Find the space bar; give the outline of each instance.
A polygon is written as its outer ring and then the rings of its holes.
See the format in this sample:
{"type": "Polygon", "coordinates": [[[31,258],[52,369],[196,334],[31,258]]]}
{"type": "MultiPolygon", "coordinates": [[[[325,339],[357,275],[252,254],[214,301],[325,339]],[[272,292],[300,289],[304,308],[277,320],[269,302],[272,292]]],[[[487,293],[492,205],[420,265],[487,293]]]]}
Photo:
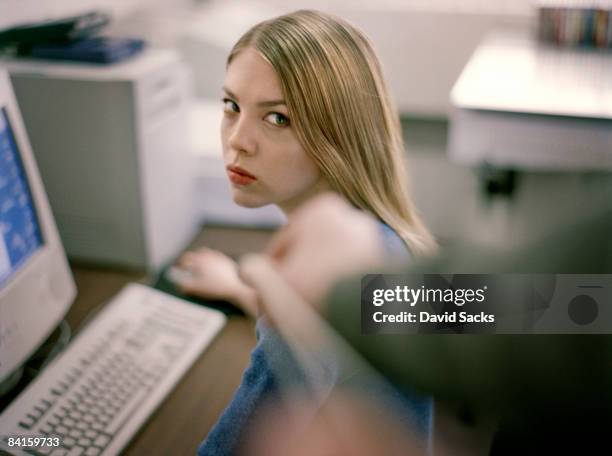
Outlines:
{"type": "Polygon", "coordinates": [[[145,399],[150,390],[145,388],[139,390],[128,402],[122,409],[120,413],[114,417],[112,421],[106,426],[105,432],[111,435],[115,435],[122,426],[123,424],[145,399]]]}

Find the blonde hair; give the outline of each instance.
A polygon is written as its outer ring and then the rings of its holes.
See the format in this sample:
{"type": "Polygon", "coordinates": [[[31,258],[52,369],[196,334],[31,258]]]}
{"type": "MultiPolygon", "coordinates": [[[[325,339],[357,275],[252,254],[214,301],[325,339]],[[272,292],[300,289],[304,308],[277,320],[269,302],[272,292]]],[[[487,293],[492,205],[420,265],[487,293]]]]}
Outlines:
{"type": "Polygon", "coordinates": [[[408,194],[403,142],[398,115],[389,95],[378,58],[367,38],[357,29],[341,19],[312,10],[302,10],[257,24],[238,40],[228,58],[228,66],[236,55],[246,48],[254,48],[273,66],[280,80],[288,111],[300,143],[315,162],[333,190],[339,192],[354,205],[373,214],[397,232],[414,254],[424,254],[435,248],[435,242],[418,215],[408,194]]]}

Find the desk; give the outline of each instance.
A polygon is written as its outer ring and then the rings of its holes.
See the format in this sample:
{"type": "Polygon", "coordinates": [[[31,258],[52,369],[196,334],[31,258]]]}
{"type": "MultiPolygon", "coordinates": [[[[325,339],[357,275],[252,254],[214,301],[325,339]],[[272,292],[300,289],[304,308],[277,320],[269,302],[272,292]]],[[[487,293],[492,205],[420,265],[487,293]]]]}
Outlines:
{"type": "MultiPolygon", "coordinates": [[[[126,455],[159,454],[194,455],[197,448],[232,397],[248,364],[250,352],[255,344],[254,321],[242,316],[229,316],[227,325],[159,407],[124,451],[126,455]]],[[[142,273],[73,265],[72,268],[79,293],[67,316],[71,328],[76,329],[91,312],[114,295],[127,283],[133,281],[147,281],[146,275],[142,273]]],[[[270,237],[270,231],[244,229],[216,228],[205,227],[192,243],[191,247],[203,245],[221,250],[233,255],[260,250],[270,237]]]]}
{"type": "MultiPolygon", "coordinates": [[[[248,318],[233,315],[229,317],[227,325],[154,413],[122,453],[128,455],[194,455],[199,444],[205,437],[231,399],[240,382],[244,369],[248,366],[250,351],[255,346],[254,322],[248,318]]],[[[72,328],[78,328],[81,322],[102,303],[111,298],[129,281],[147,281],[146,274],[72,265],[79,293],[67,316],[68,321],[72,328]]],[[[483,422],[475,426],[468,426],[456,419],[454,410],[437,408],[434,446],[438,455],[451,455],[455,456],[487,454],[493,432],[489,422],[483,422]]],[[[237,256],[246,252],[260,251],[270,238],[271,232],[267,230],[204,227],[192,243],[191,248],[204,245],[223,251],[232,256],[237,256]]]]}
{"type": "Polygon", "coordinates": [[[602,50],[568,49],[544,45],[523,34],[510,32],[500,32],[488,37],[477,49],[460,76],[451,93],[453,108],[448,149],[452,159],[468,164],[488,163],[498,167],[525,170],[612,170],[612,54],[602,50]]]}

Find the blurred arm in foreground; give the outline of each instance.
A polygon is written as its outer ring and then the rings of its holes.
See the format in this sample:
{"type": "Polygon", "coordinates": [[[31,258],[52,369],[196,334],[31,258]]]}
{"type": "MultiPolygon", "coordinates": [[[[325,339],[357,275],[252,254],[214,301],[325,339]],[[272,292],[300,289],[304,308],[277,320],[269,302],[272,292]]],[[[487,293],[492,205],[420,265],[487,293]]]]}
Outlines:
{"type": "MultiPolygon", "coordinates": [[[[364,241],[367,237],[369,220],[341,216],[351,208],[334,207],[335,216],[322,225],[317,214],[329,209],[329,201],[320,201],[310,206],[308,212],[282,235],[270,251],[271,261],[282,277],[312,305],[321,310],[331,324],[358,352],[395,383],[409,385],[431,393],[438,398],[467,403],[500,417],[502,425],[493,447],[493,454],[533,454],[555,448],[580,451],[606,441],[612,420],[612,338],[608,335],[562,335],[556,336],[498,335],[439,335],[417,336],[361,335],[360,284],[357,279],[343,283],[328,294],[332,284],[347,274],[368,271],[380,265],[364,241]],[[300,265],[321,264],[321,269],[309,268],[307,275],[300,270],[300,265]],[[338,262],[333,269],[324,268],[328,259],[338,262]],[[360,233],[361,243],[350,237],[347,233],[360,233]],[[324,243],[325,238],[331,240],[324,249],[313,248],[324,243]],[[316,254],[322,255],[318,264],[316,254]]],[[[540,242],[506,255],[466,248],[449,251],[435,260],[404,269],[405,272],[452,273],[612,273],[612,208],[591,218],[552,234],[540,242]]],[[[243,269],[243,275],[249,282],[249,271],[243,269]]],[[[274,313],[269,311],[269,317],[274,321],[274,313]]]]}

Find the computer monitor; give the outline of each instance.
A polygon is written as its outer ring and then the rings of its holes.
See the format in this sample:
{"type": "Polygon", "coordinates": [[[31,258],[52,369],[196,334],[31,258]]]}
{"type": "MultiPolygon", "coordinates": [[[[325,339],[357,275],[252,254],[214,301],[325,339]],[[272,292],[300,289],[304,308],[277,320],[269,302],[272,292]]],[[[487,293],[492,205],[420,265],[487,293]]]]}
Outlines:
{"type": "Polygon", "coordinates": [[[7,72],[0,68],[0,393],[19,370],[23,364],[49,336],[65,315],[76,294],[76,289],[56,227],[12,89],[7,72]]]}

